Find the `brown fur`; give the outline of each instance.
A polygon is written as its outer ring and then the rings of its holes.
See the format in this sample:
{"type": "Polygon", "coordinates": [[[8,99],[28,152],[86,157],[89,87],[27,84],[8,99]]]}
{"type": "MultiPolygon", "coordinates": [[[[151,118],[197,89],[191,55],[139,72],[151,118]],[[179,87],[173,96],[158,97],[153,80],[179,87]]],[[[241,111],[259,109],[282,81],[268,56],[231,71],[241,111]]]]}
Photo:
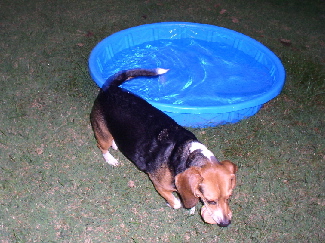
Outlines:
{"type": "Polygon", "coordinates": [[[220,163],[208,163],[201,167],[192,167],[188,169],[176,176],[176,187],[182,198],[184,206],[188,208],[195,206],[200,198],[204,201],[212,212],[212,213],[216,215],[215,220],[219,225],[226,226],[230,223],[232,215],[229,205],[229,199],[236,184],[236,179],[235,174],[237,171],[237,166],[227,160],[220,163]]]}

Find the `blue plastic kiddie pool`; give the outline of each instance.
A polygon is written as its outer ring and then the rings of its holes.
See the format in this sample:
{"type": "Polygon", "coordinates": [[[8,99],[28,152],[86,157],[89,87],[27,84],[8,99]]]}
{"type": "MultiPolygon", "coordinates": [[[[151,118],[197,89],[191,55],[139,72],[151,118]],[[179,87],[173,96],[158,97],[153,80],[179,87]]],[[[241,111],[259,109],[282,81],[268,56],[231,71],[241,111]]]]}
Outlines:
{"type": "Polygon", "coordinates": [[[119,71],[136,68],[159,68],[169,69],[168,73],[156,78],[137,78],[122,85],[122,87],[144,98],[151,104],[164,112],[181,125],[192,127],[205,127],[237,122],[258,112],[262,105],[279,94],[284,84],[285,78],[285,71],[278,57],[261,43],[249,37],[234,31],[220,27],[204,24],[181,22],[168,22],[143,25],[120,31],[104,39],[92,50],[89,60],[90,75],[100,88],[109,77],[119,71]]]}

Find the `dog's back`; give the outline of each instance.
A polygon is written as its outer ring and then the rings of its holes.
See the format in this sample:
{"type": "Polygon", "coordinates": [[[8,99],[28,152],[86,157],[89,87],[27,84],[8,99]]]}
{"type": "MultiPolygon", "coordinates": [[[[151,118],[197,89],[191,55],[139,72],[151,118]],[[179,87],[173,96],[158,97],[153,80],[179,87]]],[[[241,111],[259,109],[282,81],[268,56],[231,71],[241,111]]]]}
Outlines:
{"type": "Polygon", "coordinates": [[[119,150],[141,170],[147,172],[155,170],[163,163],[172,163],[171,158],[174,148],[179,146],[188,141],[197,139],[193,134],[177,124],[177,123],[161,111],[151,105],[143,99],[120,87],[121,84],[137,76],[156,76],[164,73],[168,70],[160,69],[146,70],[138,69],[126,71],[115,75],[112,80],[108,80],[104,87],[100,92],[95,102],[94,108],[101,112],[102,118],[105,122],[119,150]]]}

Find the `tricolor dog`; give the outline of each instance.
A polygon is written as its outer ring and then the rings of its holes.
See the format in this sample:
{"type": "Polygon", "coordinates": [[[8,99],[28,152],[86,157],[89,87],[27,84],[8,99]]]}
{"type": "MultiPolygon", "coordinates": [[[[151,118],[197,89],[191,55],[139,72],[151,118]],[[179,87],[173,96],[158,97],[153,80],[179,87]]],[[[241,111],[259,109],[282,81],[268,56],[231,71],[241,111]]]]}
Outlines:
{"type": "Polygon", "coordinates": [[[236,183],[236,176],[237,166],[228,160],[219,162],[211,151],[198,141],[194,134],[179,125],[172,119],[161,111],[157,109],[141,98],[119,86],[126,81],[139,76],[155,76],[162,75],[169,70],[159,68],[150,70],[136,69],[124,71],[115,75],[106,82],[95,101],[90,116],[92,126],[98,146],[101,150],[106,161],[113,166],[118,165],[118,161],[109,153],[109,148],[118,149],[143,172],[147,173],[158,193],[166,200],[170,207],[177,209],[182,206],[194,212],[196,204],[201,200],[204,204],[201,210],[201,214],[205,222],[218,225],[224,227],[230,225],[232,214],[228,202],[236,183]],[[173,192],[177,192],[181,200],[175,197],[173,192]]]}

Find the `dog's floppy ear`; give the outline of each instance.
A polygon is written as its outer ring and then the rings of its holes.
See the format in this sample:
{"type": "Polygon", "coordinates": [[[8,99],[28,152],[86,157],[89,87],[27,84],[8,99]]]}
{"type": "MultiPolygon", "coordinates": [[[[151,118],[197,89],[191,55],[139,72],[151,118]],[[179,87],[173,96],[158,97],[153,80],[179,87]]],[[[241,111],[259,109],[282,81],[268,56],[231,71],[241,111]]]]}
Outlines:
{"type": "Polygon", "coordinates": [[[236,183],[236,177],[235,173],[237,172],[238,168],[235,164],[228,160],[225,160],[221,162],[221,165],[225,166],[231,173],[231,190],[235,187],[236,183]]]}
{"type": "Polygon", "coordinates": [[[179,174],[175,177],[175,183],[177,190],[179,193],[181,197],[183,204],[185,208],[191,208],[193,207],[198,203],[199,199],[196,195],[199,190],[198,188],[203,179],[201,175],[201,168],[199,167],[190,167],[183,172],[179,174]]]}
{"type": "Polygon", "coordinates": [[[219,163],[222,163],[220,164],[226,167],[232,174],[235,174],[236,173],[238,169],[236,165],[230,161],[229,160],[225,160],[219,163]]]}

